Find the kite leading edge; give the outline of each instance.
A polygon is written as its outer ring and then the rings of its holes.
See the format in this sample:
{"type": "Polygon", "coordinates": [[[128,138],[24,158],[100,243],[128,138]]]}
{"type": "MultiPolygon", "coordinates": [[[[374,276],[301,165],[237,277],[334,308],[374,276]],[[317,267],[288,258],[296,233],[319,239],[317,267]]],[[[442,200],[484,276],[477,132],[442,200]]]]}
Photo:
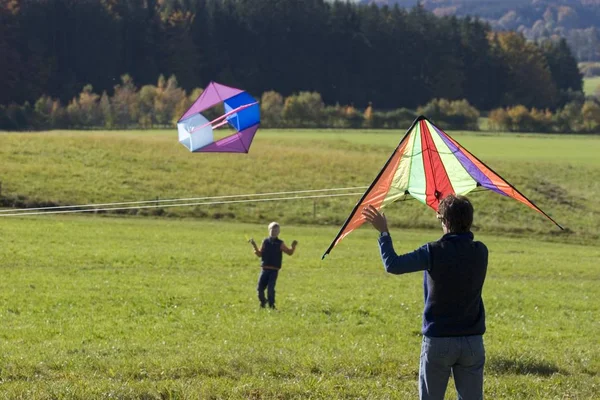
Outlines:
{"type": "Polygon", "coordinates": [[[413,123],[378,175],[358,202],[333,241],[322,257],[323,258],[348,234],[362,225],[366,221],[359,211],[367,205],[372,205],[378,210],[409,195],[436,210],[441,200],[449,194],[466,195],[478,186],[512,198],[524,204],[543,215],[562,230],[561,226],[513,186],[424,116],[419,116],[413,123]]]}
{"type": "Polygon", "coordinates": [[[227,86],[215,82],[211,82],[179,120],[177,124],[178,130],[179,142],[193,152],[224,152],[247,153],[258,128],[260,124],[260,107],[257,101],[245,91],[227,86]],[[219,117],[211,121],[204,117],[201,112],[221,103],[224,104],[225,113],[219,117]],[[213,130],[226,125],[232,127],[236,132],[215,142],[213,130]]]}

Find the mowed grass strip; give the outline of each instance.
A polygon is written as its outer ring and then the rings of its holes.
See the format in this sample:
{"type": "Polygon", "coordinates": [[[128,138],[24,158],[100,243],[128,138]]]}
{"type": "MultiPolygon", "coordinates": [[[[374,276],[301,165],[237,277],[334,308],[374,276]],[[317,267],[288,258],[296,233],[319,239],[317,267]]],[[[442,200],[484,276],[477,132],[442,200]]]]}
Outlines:
{"type": "Polygon", "coordinates": [[[586,96],[595,96],[599,94],[600,90],[600,76],[595,76],[593,77],[587,77],[583,79],[583,90],[586,96]]]}
{"type": "MultiPolygon", "coordinates": [[[[371,183],[405,133],[397,131],[275,130],[260,130],[248,154],[192,154],[178,143],[175,131],[59,131],[36,133],[0,133],[0,175],[2,204],[17,206],[64,205],[248,194],[363,186],[371,183]]],[[[562,232],[543,217],[518,202],[490,192],[473,193],[471,197],[477,210],[476,230],[507,234],[535,233],[546,239],[579,243],[597,243],[600,223],[600,206],[597,200],[600,195],[600,138],[595,136],[554,135],[484,134],[450,132],[464,146],[519,189],[567,229],[562,232]]],[[[283,223],[341,225],[360,196],[354,195],[349,197],[321,199],[133,210],[122,211],[129,214],[174,217],[193,217],[261,223],[276,219],[283,223]]],[[[393,225],[411,228],[436,228],[433,211],[414,200],[391,205],[386,211],[393,225]]]]}
{"type": "MultiPolygon", "coordinates": [[[[422,274],[399,276],[387,275],[381,267],[374,230],[363,227],[345,239],[323,262],[319,257],[337,231],[334,227],[282,225],[281,237],[288,242],[296,238],[300,243],[296,256],[285,258],[277,289],[279,311],[259,310],[255,289],[259,268],[245,237],[263,238],[267,226],[227,222],[157,219],[57,216],[3,219],[0,228],[0,318],[0,390],[4,398],[48,399],[53,398],[185,398],[285,398],[416,398],[422,304],[422,274]]],[[[593,399],[600,385],[600,347],[595,346],[600,317],[597,247],[478,235],[490,248],[490,262],[484,295],[487,317],[486,397],[497,399],[593,399]]],[[[395,228],[391,231],[398,251],[407,251],[438,237],[441,232],[395,228]]],[[[451,385],[447,398],[456,399],[451,385]]]]}

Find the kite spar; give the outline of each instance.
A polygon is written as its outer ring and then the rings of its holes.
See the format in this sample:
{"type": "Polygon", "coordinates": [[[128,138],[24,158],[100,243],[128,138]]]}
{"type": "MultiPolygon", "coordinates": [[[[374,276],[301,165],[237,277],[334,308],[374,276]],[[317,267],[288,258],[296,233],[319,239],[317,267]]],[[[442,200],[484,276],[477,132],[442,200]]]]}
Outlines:
{"type": "Polygon", "coordinates": [[[180,143],[193,152],[224,152],[247,153],[260,124],[260,107],[257,101],[245,91],[227,86],[215,82],[211,82],[179,120],[177,124],[179,139],[180,143]],[[225,113],[211,122],[200,113],[221,103],[225,106],[225,113]],[[216,141],[214,139],[214,130],[227,124],[237,132],[216,141]]]}
{"type": "Polygon", "coordinates": [[[442,130],[436,126],[424,116],[419,116],[413,123],[378,175],[359,201],[337,235],[323,255],[322,259],[348,234],[366,222],[360,211],[367,205],[372,205],[378,210],[396,201],[412,196],[436,211],[440,201],[449,194],[464,195],[479,187],[510,197],[524,204],[543,215],[561,229],[560,225],[514,187],[442,130]]]}

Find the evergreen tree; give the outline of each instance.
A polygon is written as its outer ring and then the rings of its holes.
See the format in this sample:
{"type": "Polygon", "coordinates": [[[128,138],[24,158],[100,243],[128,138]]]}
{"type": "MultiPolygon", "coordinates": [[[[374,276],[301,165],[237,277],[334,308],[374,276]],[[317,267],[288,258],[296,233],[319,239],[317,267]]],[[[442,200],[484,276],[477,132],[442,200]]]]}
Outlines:
{"type": "Polygon", "coordinates": [[[21,80],[20,71],[23,67],[21,61],[21,56],[17,49],[17,19],[18,9],[16,0],[0,0],[0,53],[2,57],[0,64],[0,104],[6,104],[12,101],[21,103],[27,99],[20,90],[21,80]]]}
{"type": "Polygon", "coordinates": [[[560,92],[560,105],[564,105],[568,100],[568,92],[581,92],[583,88],[583,83],[582,76],[579,70],[577,62],[570,49],[565,39],[561,39],[558,41],[546,41],[541,46],[544,55],[554,82],[560,92]]]}
{"type": "Polygon", "coordinates": [[[468,99],[477,109],[488,110],[500,103],[503,95],[503,85],[505,81],[505,71],[496,58],[489,40],[490,27],[482,22],[468,17],[459,22],[461,49],[461,57],[463,61],[464,72],[466,79],[463,80],[463,96],[468,99]]]}

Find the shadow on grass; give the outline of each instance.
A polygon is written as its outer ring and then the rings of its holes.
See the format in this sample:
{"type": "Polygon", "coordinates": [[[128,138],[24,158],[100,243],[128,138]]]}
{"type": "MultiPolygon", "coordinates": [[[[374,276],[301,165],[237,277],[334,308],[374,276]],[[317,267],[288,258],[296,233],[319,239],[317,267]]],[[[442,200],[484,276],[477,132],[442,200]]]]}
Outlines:
{"type": "Polygon", "coordinates": [[[511,358],[507,357],[491,357],[486,363],[486,369],[494,373],[501,374],[533,375],[544,376],[550,376],[561,371],[557,366],[547,362],[536,360],[530,357],[511,358]]]}

